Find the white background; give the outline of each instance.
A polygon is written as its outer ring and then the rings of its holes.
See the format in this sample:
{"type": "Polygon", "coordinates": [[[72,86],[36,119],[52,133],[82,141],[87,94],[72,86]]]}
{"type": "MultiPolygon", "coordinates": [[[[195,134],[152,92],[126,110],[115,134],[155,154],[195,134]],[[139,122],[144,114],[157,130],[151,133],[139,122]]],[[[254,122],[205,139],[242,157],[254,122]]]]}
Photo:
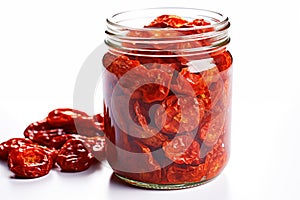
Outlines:
{"type": "Polygon", "coordinates": [[[23,137],[23,131],[29,123],[44,118],[49,111],[57,107],[73,107],[73,94],[76,78],[83,64],[90,54],[104,41],[105,18],[119,11],[135,8],[163,6],[179,6],[203,8],[218,11],[229,16],[232,25],[230,29],[231,42],[229,48],[234,58],[233,107],[232,130],[232,152],[230,161],[223,173],[215,180],[205,185],[190,189],[171,191],[156,191],[133,188],[122,184],[111,177],[112,171],[106,164],[95,166],[87,171],[75,174],[61,173],[55,169],[46,177],[30,180],[18,180],[10,178],[12,174],[8,169],[5,162],[0,163],[0,199],[22,199],[27,200],[68,198],[73,200],[86,199],[92,200],[109,199],[222,199],[229,200],[287,199],[292,200],[300,199],[300,127],[300,77],[300,49],[300,11],[297,1],[289,0],[282,1],[270,0],[235,1],[231,0],[210,1],[177,1],[173,0],[155,1],[87,0],[83,1],[65,0],[40,1],[28,0],[0,0],[0,142],[13,137],[23,137]]]}

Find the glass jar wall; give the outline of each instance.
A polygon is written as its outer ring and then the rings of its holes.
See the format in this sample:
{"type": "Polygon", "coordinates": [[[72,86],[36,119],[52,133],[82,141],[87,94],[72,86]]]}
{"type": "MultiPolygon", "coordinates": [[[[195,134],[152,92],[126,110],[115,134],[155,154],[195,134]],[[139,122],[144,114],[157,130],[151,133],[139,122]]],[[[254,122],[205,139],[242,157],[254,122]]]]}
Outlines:
{"type": "Polygon", "coordinates": [[[206,182],[218,176],[224,168],[228,160],[230,152],[231,94],[232,66],[232,57],[226,46],[230,40],[228,34],[229,23],[228,18],[219,13],[205,10],[184,8],[151,8],[118,13],[107,20],[107,37],[105,41],[108,48],[103,57],[104,81],[104,107],[105,131],[107,138],[107,159],[117,177],[128,183],[142,187],[161,189],[174,189],[192,187],[206,182]]]}

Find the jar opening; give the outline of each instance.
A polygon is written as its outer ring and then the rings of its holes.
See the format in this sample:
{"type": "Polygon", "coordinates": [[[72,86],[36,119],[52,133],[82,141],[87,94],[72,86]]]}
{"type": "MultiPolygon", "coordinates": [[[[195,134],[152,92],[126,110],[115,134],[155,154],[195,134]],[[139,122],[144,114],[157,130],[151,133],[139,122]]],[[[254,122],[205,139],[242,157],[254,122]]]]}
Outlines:
{"type": "MultiPolygon", "coordinates": [[[[122,12],[115,14],[111,17],[106,19],[108,25],[114,26],[121,29],[126,30],[133,30],[140,31],[144,30],[143,26],[148,23],[149,23],[158,16],[163,14],[170,15],[176,15],[180,16],[185,19],[190,21],[192,20],[201,18],[211,23],[211,25],[202,26],[197,28],[208,28],[212,27],[216,28],[221,25],[228,25],[228,18],[220,13],[208,10],[192,8],[170,7],[162,7],[158,8],[152,8],[132,10],[122,12]]],[[[174,30],[178,29],[182,31],[194,30],[196,27],[188,27],[186,28],[171,28],[174,30]]],[[[150,30],[152,29],[157,30],[163,30],[166,28],[147,28],[150,30]]]]}
{"type": "Polygon", "coordinates": [[[136,51],[140,52],[147,51],[164,51],[166,50],[180,52],[184,54],[191,53],[206,51],[205,52],[214,50],[216,48],[226,46],[230,41],[227,30],[230,25],[228,18],[219,13],[213,11],[191,8],[165,7],[160,8],[152,8],[128,11],[118,13],[107,19],[107,28],[106,32],[107,36],[105,42],[109,47],[118,49],[120,51],[131,52],[136,51]],[[208,24],[173,28],[150,27],[146,25],[149,24],[158,17],[163,15],[178,16],[187,21],[202,19],[208,24]],[[177,44],[175,49],[173,44],[177,44]]]}

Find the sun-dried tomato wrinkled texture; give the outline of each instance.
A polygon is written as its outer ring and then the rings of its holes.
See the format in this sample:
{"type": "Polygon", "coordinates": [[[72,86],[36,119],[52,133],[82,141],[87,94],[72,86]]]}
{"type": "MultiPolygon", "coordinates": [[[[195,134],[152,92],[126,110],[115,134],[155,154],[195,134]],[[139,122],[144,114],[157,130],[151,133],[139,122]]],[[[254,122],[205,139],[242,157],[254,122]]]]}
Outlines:
{"type": "Polygon", "coordinates": [[[35,178],[47,175],[49,173],[53,166],[53,159],[51,155],[43,148],[36,146],[25,146],[27,147],[23,147],[12,150],[9,154],[8,159],[8,165],[11,171],[14,172],[15,176],[21,178],[35,178]]]}

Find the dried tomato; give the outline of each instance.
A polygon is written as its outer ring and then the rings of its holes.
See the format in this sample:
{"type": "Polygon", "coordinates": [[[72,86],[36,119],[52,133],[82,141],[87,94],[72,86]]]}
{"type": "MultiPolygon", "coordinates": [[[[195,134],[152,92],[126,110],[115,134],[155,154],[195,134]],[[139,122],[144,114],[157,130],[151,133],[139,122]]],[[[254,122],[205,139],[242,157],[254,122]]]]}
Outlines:
{"type": "Polygon", "coordinates": [[[113,54],[109,52],[108,52],[106,53],[105,53],[102,59],[102,63],[105,68],[106,68],[113,62],[115,61],[113,60],[116,60],[118,56],[113,54]]]}
{"type": "Polygon", "coordinates": [[[131,132],[134,132],[134,134],[130,134],[136,137],[134,139],[144,144],[148,147],[152,149],[155,149],[161,147],[164,141],[165,141],[169,138],[167,136],[159,132],[160,131],[153,127],[152,128],[152,124],[149,124],[150,119],[148,119],[149,117],[149,110],[153,104],[149,104],[135,100],[133,104],[133,108],[129,109],[134,111],[133,117],[134,121],[141,127],[129,127],[131,128],[131,132]]]}
{"type": "Polygon", "coordinates": [[[183,67],[181,63],[182,63],[180,58],[179,58],[175,56],[177,55],[170,51],[165,51],[167,52],[161,52],[154,54],[156,53],[151,52],[151,55],[156,55],[156,57],[151,57],[145,55],[145,51],[143,54],[144,56],[138,55],[140,56],[131,56],[132,58],[137,60],[141,62],[140,63],[148,69],[159,69],[166,72],[171,76],[173,75],[174,70],[180,71],[182,67],[183,67]],[[170,55],[170,57],[165,57],[166,55],[170,55]],[[171,56],[175,55],[174,56],[174,57],[171,56]]]}
{"type": "Polygon", "coordinates": [[[205,26],[210,25],[210,22],[208,22],[203,19],[194,19],[193,21],[188,23],[188,25],[199,26],[205,26]]]}
{"type": "Polygon", "coordinates": [[[37,146],[28,146],[30,147],[19,148],[12,150],[9,155],[8,160],[8,165],[10,169],[17,176],[15,177],[26,178],[35,178],[47,175],[51,169],[53,165],[53,161],[51,155],[44,149],[37,146]]]}
{"type": "Polygon", "coordinates": [[[160,132],[156,129],[151,127],[147,127],[146,129],[136,129],[132,130],[135,131],[137,136],[140,136],[137,138],[135,138],[136,140],[145,145],[151,149],[156,149],[161,148],[163,144],[168,138],[168,137],[160,132]]]}
{"type": "Polygon", "coordinates": [[[17,149],[21,147],[29,145],[34,143],[32,141],[26,138],[13,138],[1,143],[0,146],[0,159],[3,160],[7,160],[9,154],[12,150],[17,149]]]}
{"type": "Polygon", "coordinates": [[[174,162],[178,164],[186,164],[199,165],[201,160],[200,159],[200,145],[197,141],[196,142],[192,136],[192,135],[187,134],[185,135],[178,135],[174,138],[171,140],[166,141],[163,145],[163,149],[165,153],[165,155],[169,158],[174,162]]]}
{"type": "Polygon", "coordinates": [[[84,137],[83,139],[83,143],[89,152],[99,161],[103,160],[105,157],[105,148],[106,144],[105,137],[103,136],[97,136],[93,137],[84,137]]]}
{"type": "Polygon", "coordinates": [[[57,127],[61,127],[71,125],[73,125],[75,120],[81,120],[89,125],[90,125],[90,122],[89,115],[88,115],[84,112],[77,110],[69,108],[57,108],[59,109],[55,109],[48,113],[47,120],[50,126],[57,127]]]}
{"type": "Polygon", "coordinates": [[[198,101],[198,99],[187,96],[180,96],[170,95],[162,102],[162,106],[158,108],[155,114],[155,121],[158,127],[161,128],[163,132],[169,134],[176,133],[189,132],[195,129],[198,125],[201,117],[204,116],[204,106],[201,101],[198,101]]]}
{"type": "Polygon", "coordinates": [[[204,166],[203,165],[193,166],[187,165],[185,166],[173,164],[171,166],[167,168],[166,174],[168,182],[166,183],[173,184],[180,184],[194,182],[200,182],[204,176],[205,175],[204,173],[205,171],[203,170],[204,166]]]}
{"type": "Polygon", "coordinates": [[[73,134],[64,134],[66,135],[61,135],[52,137],[50,141],[45,146],[52,148],[59,149],[70,139],[74,138],[78,138],[79,135],[73,134]]]}
{"type": "Polygon", "coordinates": [[[140,90],[143,95],[142,97],[143,101],[150,103],[156,101],[160,101],[166,98],[169,92],[170,85],[171,81],[171,76],[167,73],[163,71],[155,69],[151,70],[149,70],[147,74],[147,82],[152,84],[147,84],[138,89],[140,90]]]}
{"type": "MultiPolygon", "coordinates": [[[[198,34],[214,31],[214,28],[209,26],[210,24],[211,26],[211,23],[207,21],[206,21],[203,19],[194,19],[194,20],[188,23],[187,26],[188,27],[195,27],[195,29],[191,31],[190,30],[188,34],[198,34]],[[203,27],[204,26],[206,27],[203,27]]],[[[202,42],[202,44],[209,45],[209,40],[205,39],[203,39],[199,42],[202,42]]]]}
{"type": "Polygon", "coordinates": [[[97,128],[102,131],[104,131],[104,118],[103,114],[97,114],[93,116],[93,120],[94,118],[96,128],[97,128]]]}
{"type": "Polygon", "coordinates": [[[208,154],[205,159],[205,163],[204,163],[206,170],[206,179],[210,179],[216,177],[222,170],[225,166],[228,160],[227,149],[226,151],[225,146],[221,139],[219,140],[217,144],[214,147],[208,154]]]}
{"type": "Polygon", "coordinates": [[[130,60],[127,56],[123,55],[118,57],[106,68],[106,69],[114,74],[119,78],[120,78],[126,73],[132,69],[136,67],[140,66],[140,62],[136,60],[130,60]]]}
{"type": "MultiPolygon", "coordinates": [[[[157,29],[159,30],[152,30],[154,29],[149,30],[149,36],[145,38],[170,38],[179,37],[187,35],[195,35],[215,30],[211,27],[201,27],[210,25],[210,22],[206,21],[203,19],[195,19],[190,22],[178,16],[174,15],[161,15],[152,21],[149,25],[143,27],[147,28],[170,28],[163,30],[157,29]],[[191,28],[196,27],[192,29],[179,29],[182,28],[191,28]],[[174,28],[176,29],[169,29],[174,28]]],[[[152,45],[158,49],[188,49],[200,47],[209,45],[210,43],[209,39],[201,38],[200,36],[194,39],[196,40],[190,41],[192,40],[186,40],[181,42],[177,41],[176,43],[162,43],[154,44],[152,45]]]]}
{"type": "Polygon", "coordinates": [[[136,100],[134,104],[133,105],[133,109],[136,117],[136,121],[140,124],[139,125],[145,129],[147,129],[148,125],[148,121],[145,115],[146,112],[143,107],[141,107],[140,103],[137,101],[136,100]]]}
{"type": "Polygon", "coordinates": [[[46,119],[45,119],[29,124],[24,131],[24,135],[27,139],[28,138],[32,139],[35,134],[40,131],[46,131],[50,129],[52,129],[50,125],[49,124],[46,119]]]}
{"type": "Polygon", "coordinates": [[[225,97],[226,99],[225,90],[225,84],[223,79],[217,67],[213,67],[213,68],[201,72],[203,79],[207,85],[208,86],[211,103],[211,111],[209,112],[216,114],[223,112],[226,106],[225,105],[225,97]]]}
{"type": "Polygon", "coordinates": [[[213,146],[218,140],[220,136],[223,133],[225,121],[225,117],[222,113],[217,116],[210,116],[212,117],[210,121],[209,119],[198,131],[198,134],[201,140],[203,140],[203,143],[208,146],[213,146]]]}
{"type": "Polygon", "coordinates": [[[82,135],[91,136],[96,136],[98,133],[97,127],[95,123],[94,118],[88,115],[84,112],[78,110],[67,108],[60,108],[54,110],[50,112],[49,113],[46,119],[49,124],[52,128],[63,128],[65,132],[72,133],[78,133],[82,135]]]}
{"type": "MultiPolygon", "coordinates": [[[[143,154],[145,154],[147,158],[147,162],[146,167],[144,166],[142,167],[145,167],[145,172],[139,173],[139,180],[146,182],[151,182],[155,183],[160,182],[161,176],[161,169],[160,165],[156,162],[151,153],[151,150],[146,146],[139,143],[137,143],[140,147],[143,154]]],[[[141,162],[139,161],[137,160],[137,162],[141,162]]]]}
{"type": "Polygon", "coordinates": [[[72,137],[66,135],[67,133],[61,128],[51,128],[51,127],[46,119],[30,124],[26,129],[25,128],[24,135],[27,139],[28,138],[34,142],[39,143],[37,144],[43,145],[49,147],[59,148],[63,145],[67,138],[72,137]]]}
{"type": "Polygon", "coordinates": [[[224,51],[223,53],[219,53],[213,56],[214,62],[217,66],[220,72],[221,72],[228,69],[232,64],[233,60],[232,62],[232,57],[230,53],[228,52],[230,51],[224,51]]]}
{"type": "Polygon", "coordinates": [[[70,139],[63,145],[58,154],[56,161],[59,166],[60,166],[61,170],[61,171],[70,172],[78,172],[83,171],[87,169],[91,166],[94,161],[94,156],[93,158],[92,153],[89,152],[85,146],[83,141],[79,139],[70,139]]]}
{"type": "Polygon", "coordinates": [[[86,113],[72,109],[65,108],[63,109],[56,109],[50,112],[47,118],[43,119],[43,120],[32,123],[26,128],[24,132],[24,136],[37,143],[49,147],[53,147],[59,149],[68,139],[77,137],[74,135],[80,133],[81,135],[90,136],[104,135],[102,125],[96,121],[94,117],[89,117],[86,113]]]}
{"type": "Polygon", "coordinates": [[[150,23],[149,25],[143,27],[148,28],[152,27],[159,28],[167,28],[165,27],[178,28],[183,26],[189,23],[188,22],[188,21],[178,16],[174,15],[163,15],[159,16],[150,23]]]}
{"type": "Polygon", "coordinates": [[[49,147],[39,145],[39,144],[34,143],[32,144],[28,144],[30,145],[19,147],[22,148],[39,148],[45,151],[52,159],[53,167],[55,167],[56,159],[58,154],[58,150],[54,148],[47,148],[49,147]]]}
{"type": "Polygon", "coordinates": [[[189,68],[183,68],[179,74],[178,75],[176,82],[172,83],[171,88],[172,92],[173,90],[175,94],[182,94],[191,96],[195,96],[201,99],[205,105],[206,109],[210,109],[211,104],[211,100],[209,90],[207,85],[201,74],[197,73],[193,73],[189,71],[189,68]]]}
{"type": "Polygon", "coordinates": [[[124,153],[119,157],[118,161],[119,165],[123,165],[119,167],[118,166],[116,171],[121,175],[125,177],[143,182],[158,183],[162,182],[161,181],[162,172],[160,166],[155,159],[154,159],[150,149],[146,146],[138,142],[133,142],[135,143],[131,143],[131,147],[134,152],[138,152],[135,154],[128,154],[124,153]],[[123,169],[120,172],[119,169],[123,169]]]}
{"type": "Polygon", "coordinates": [[[125,98],[126,100],[127,96],[115,96],[115,97],[111,99],[111,106],[106,108],[105,115],[105,132],[108,138],[112,141],[114,141],[113,137],[114,137],[115,130],[116,128],[120,128],[121,130],[125,131],[129,125],[133,123],[132,117],[130,114],[129,109],[129,105],[126,105],[125,98]],[[112,120],[114,121],[110,120],[110,116],[112,120]],[[110,110],[106,109],[110,108],[110,110]]]}
{"type": "Polygon", "coordinates": [[[126,93],[130,95],[134,95],[137,97],[142,97],[143,101],[149,103],[163,100],[168,95],[172,77],[166,72],[161,70],[155,69],[149,70],[142,66],[137,66],[119,80],[119,84],[126,93]],[[133,94],[137,93],[141,95],[133,94]]]}

